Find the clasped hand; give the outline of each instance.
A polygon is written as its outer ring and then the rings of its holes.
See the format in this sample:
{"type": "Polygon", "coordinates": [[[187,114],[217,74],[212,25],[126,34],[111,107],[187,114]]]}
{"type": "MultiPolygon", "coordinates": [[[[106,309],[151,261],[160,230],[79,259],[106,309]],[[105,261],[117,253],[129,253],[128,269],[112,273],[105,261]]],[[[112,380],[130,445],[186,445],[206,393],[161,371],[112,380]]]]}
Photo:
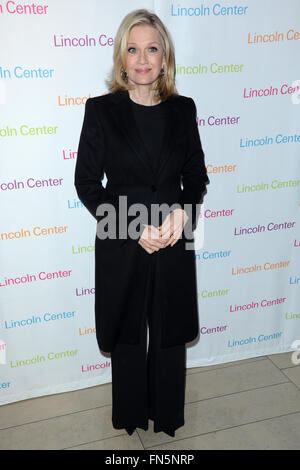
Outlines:
{"type": "Polygon", "coordinates": [[[168,215],[160,227],[157,228],[151,225],[146,225],[139,239],[138,243],[150,254],[156,251],[169,245],[174,246],[179,239],[182,233],[184,226],[188,219],[186,212],[182,209],[175,209],[168,215]]]}

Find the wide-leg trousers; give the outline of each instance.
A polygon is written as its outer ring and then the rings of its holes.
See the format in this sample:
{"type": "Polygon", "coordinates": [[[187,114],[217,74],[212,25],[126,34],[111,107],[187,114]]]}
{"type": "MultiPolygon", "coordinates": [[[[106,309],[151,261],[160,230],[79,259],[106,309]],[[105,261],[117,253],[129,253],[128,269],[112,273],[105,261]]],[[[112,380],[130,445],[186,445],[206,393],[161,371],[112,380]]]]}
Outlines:
{"type": "Polygon", "coordinates": [[[186,378],[186,348],[185,344],[164,349],[160,348],[161,333],[161,313],[157,305],[157,290],[154,290],[155,280],[155,267],[154,258],[150,265],[149,283],[147,290],[147,312],[141,322],[140,343],[136,345],[117,344],[111,354],[112,386],[112,423],[114,428],[118,429],[125,428],[130,436],[137,426],[148,431],[148,418],[154,421],[154,432],[163,431],[174,438],[176,429],[184,425],[185,382],[186,378]]]}

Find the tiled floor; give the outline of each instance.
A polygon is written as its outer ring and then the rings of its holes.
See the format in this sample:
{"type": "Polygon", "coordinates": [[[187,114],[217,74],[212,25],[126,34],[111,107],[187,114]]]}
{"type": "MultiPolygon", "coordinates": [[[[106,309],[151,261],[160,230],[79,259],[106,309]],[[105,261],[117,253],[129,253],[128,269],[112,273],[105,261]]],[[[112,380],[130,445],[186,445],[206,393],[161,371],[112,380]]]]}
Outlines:
{"type": "Polygon", "coordinates": [[[119,450],[147,449],[152,450],[239,449],[300,449],[300,366],[293,366],[290,353],[260,357],[216,366],[187,369],[186,390],[185,425],[176,431],[175,439],[163,433],[153,433],[153,422],[149,421],[150,426],[148,432],[138,429],[130,436],[122,430],[113,429],[111,422],[111,383],[82,390],[28,400],[0,407],[0,449],[67,449],[90,450],[94,449],[119,450]]]}

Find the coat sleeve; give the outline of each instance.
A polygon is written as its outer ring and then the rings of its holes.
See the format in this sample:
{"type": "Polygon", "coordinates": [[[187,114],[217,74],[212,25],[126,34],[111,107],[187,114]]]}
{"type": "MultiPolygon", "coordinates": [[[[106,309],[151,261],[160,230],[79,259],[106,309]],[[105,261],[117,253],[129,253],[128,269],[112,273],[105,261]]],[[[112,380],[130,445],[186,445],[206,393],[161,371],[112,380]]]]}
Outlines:
{"type": "MultiPolygon", "coordinates": [[[[119,207],[119,195],[109,193],[107,189],[103,187],[101,181],[104,174],[105,142],[103,129],[100,121],[97,117],[93,100],[89,98],[86,102],[84,117],[78,148],[74,183],[79,198],[88,210],[98,222],[104,217],[96,214],[98,206],[104,203],[110,203],[115,208],[116,216],[116,232],[118,238],[118,228],[120,220],[119,207]]],[[[130,222],[135,217],[127,216],[127,229],[130,222]]]]}
{"type": "Polygon", "coordinates": [[[203,198],[207,191],[206,187],[210,182],[206,169],[204,156],[196,119],[197,113],[196,106],[192,98],[190,98],[190,104],[187,122],[188,123],[187,140],[187,149],[183,166],[181,171],[183,188],[180,196],[179,203],[184,210],[184,204],[190,204],[191,212],[188,206],[187,215],[192,217],[192,223],[193,231],[196,227],[195,226],[197,214],[197,209],[196,204],[202,204],[203,198]]]}

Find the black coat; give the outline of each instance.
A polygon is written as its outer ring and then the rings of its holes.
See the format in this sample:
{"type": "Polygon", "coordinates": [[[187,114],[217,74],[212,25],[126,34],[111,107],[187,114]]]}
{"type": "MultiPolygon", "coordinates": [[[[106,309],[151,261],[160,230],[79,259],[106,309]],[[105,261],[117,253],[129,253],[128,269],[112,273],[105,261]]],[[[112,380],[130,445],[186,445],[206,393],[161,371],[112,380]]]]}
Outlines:
{"type": "MultiPolygon", "coordinates": [[[[194,101],[190,98],[179,95],[170,96],[163,104],[167,114],[166,129],[158,169],[153,172],[135,123],[128,91],[123,91],[87,99],[84,120],[79,143],[75,174],[75,186],[80,199],[98,222],[104,217],[96,215],[98,205],[105,202],[112,203],[118,212],[118,195],[127,195],[127,207],[136,202],[143,203],[151,210],[151,204],[177,204],[193,203],[193,211],[190,215],[194,230],[196,222],[196,205],[202,202],[208,180],[196,119],[196,109],[194,101]],[[105,171],[107,179],[106,188],[101,183],[105,171]]],[[[155,270],[155,292],[162,317],[162,348],[186,343],[196,338],[199,333],[195,251],[185,249],[185,234],[173,247],[168,246],[150,255],[142,248],[137,239],[128,238],[102,239],[95,237],[95,315],[96,335],[99,348],[105,352],[111,352],[117,342],[127,344],[139,344],[140,322],[147,306],[147,282],[151,263],[155,270]]],[[[128,218],[128,223],[133,220],[134,216],[128,218]]],[[[148,219],[144,222],[150,224],[152,220],[148,219]]]]}

